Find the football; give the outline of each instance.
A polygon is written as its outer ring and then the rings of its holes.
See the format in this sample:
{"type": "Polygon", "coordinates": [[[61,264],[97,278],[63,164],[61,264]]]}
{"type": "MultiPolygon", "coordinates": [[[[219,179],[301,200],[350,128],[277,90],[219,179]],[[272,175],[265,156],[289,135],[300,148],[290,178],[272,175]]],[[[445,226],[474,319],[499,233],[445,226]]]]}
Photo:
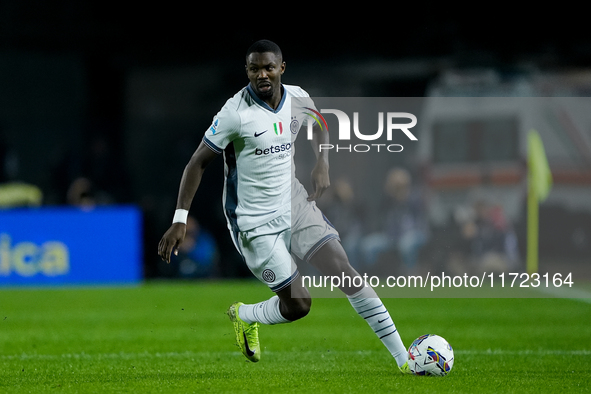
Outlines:
{"type": "Polygon", "coordinates": [[[454,354],[452,346],[446,340],[440,336],[432,334],[427,334],[419,337],[411,344],[408,350],[408,364],[412,372],[417,375],[422,375],[445,376],[451,371],[454,363],[454,354]]]}

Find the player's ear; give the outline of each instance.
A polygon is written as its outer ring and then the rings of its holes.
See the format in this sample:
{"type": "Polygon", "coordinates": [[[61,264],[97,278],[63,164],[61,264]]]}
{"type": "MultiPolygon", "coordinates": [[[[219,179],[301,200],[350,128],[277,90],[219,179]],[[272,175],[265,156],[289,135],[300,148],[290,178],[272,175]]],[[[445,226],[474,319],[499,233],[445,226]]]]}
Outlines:
{"type": "Polygon", "coordinates": [[[282,75],[285,71],[286,65],[285,61],[283,61],[280,68],[281,68],[281,73],[282,75]]]}

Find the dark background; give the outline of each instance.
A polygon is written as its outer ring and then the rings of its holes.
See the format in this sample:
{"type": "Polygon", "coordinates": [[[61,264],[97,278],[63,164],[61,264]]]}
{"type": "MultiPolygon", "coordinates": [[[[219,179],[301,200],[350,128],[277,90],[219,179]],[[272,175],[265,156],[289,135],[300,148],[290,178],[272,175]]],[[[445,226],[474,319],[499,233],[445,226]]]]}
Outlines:
{"type": "MultiPolygon", "coordinates": [[[[74,179],[82,175],[92,177],[97,190],[106,192],[105,202],[139,204],[145,212],[146,276],[157,276],[156,244],[171,219],[181,172],[214,114],[230,96],[246,84],[242,59],[249,44],[263,37],[281,45],[288,68],[283,81],[304,86],[312,95],[335,96],[423,96],[430,81],[448,67],[490,67],[509,75],[531,66],[541,70],[588,67],[591,63],[591,41],[583,11],[564,3],[547,10],[540,3],[526,9],[516,4],[473,3],[468,6],[442,5],[438,2],[417,2],[411,7],[398,4],[342,4],[332,7],[303,3],[238,3],[234,4],[114,3],[91,1],[0,1],[0,140],[8,158],[0,181],[24,181],[41,187],[45,204],[67,204],[67,191],[74,179]]],[[[238,261],[221,215],[220,200],[222,163],[219,159],[206,174],[207,185],[195,199],[193,213],[214,234],[222,252],[221,276],[250,275],[238,261]]]]}

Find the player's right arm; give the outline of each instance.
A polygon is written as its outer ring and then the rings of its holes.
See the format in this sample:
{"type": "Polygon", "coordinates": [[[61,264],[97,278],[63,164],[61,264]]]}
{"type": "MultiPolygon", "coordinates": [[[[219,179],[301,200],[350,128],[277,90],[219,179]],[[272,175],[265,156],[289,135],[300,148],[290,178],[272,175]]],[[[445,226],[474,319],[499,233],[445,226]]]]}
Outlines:
{"type": "MultiPolygon", "coordinates": [[[[240,93],[227,102],[214,118],[212,124],[204,134],[203,139],[186,166],[183,173],[178,194],[176,209],[189,210],[193,199],[201,181],[206,166],[225,149],[228,144],[238,137],[241,123],[236,108],[240,98],[240,93]]],[[[158,252],[163,261],[169,263],[172,251],[177,252],[179,246],[185,239],[186,225],[182,223],[173,223],[161,239],[158,248],[158,252]]]]}
{"type": "MultiPolygon", "coordinates": [[[[182,209],[189,210],[193,199],[201,181],[205,169],[210,162],[219,155],[211,149],[202,141],[184,169],[180,184],[177,202],[176,209],[182,209]]],[[[172,251],[177,252],[178,248],[185,238],[186,230],[186,224],[182,223],[173,223],[163,236],[158,247],[158,252],[161,258],[169,264],[172,251]]]]}

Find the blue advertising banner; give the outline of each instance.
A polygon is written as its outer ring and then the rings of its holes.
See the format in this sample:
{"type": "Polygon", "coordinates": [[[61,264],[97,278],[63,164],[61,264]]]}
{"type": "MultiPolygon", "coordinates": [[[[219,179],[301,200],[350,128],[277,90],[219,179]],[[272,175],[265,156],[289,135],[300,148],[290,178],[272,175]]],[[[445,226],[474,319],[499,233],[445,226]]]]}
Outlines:
{"type": "Polygon", "coordinates": [[[89,210],[67,207],[0,210],[0,286],[87,284],[122,284],[138,282],[142,277],[142,258],[141,213],[138,208],[131,206],[115,206],[111,207],[99,207],[89,210]]]}

